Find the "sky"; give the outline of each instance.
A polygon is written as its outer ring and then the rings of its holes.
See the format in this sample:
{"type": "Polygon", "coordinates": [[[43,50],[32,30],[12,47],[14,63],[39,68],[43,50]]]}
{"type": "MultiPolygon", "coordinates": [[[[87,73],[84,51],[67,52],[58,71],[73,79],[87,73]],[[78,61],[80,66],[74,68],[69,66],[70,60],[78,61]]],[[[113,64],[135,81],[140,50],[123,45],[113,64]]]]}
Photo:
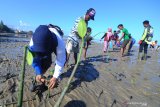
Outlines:
{"type": "MultiPolygon", "coordinates": [[[[39,25],[47,24],[51,23],[59,26],[64,30],[65,34],[65,35],[69,35],[69,33],[74,24],[74,21],[79,17],[84,16],[84,15],[89,8],[94,8],[96,11],[95,21],[89,21],[89,25],[88,26],[92,28],[92,36],[100,32],[106,32],[108,27],[110,27],[114,30],[118,30],[117,29],[118,24],[123,24],[125,28],[129,29],[128,30],[137,41],[140,39],[143,33],[144,28],[142,22],[145,20],[149,20],[151,25],[154,29],[154,36],[153,40],[158,40],[160,43],[160,0],[0,0],[0,20],[3,20],[3,22],[14,29],[27,30],[27,31],[32,30],[34,31],[39,25]]],[[[100,34],[95,37],[95,39],[100,39],[103,35],[104,34],[100,34]]]]}

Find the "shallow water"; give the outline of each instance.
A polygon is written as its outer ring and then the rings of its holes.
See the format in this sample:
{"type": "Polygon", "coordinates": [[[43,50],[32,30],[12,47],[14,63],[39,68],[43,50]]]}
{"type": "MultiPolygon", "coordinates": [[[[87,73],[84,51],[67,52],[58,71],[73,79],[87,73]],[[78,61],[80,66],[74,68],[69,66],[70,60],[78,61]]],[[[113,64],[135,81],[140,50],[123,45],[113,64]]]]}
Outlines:
{"type": "Polygon", "coordinates": [[[156,75],[158,76],[155,76],[150,79],[152,81],[150,82],[156,83],[160,83],[160,76],[156,75]]]}

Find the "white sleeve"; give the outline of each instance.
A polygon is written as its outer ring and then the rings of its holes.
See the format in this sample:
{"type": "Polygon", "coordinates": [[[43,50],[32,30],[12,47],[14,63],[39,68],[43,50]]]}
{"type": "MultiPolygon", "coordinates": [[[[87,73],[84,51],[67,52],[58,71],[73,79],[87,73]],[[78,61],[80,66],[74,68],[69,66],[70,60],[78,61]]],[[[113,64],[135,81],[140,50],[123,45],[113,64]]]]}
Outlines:
{"type": "Polygon", "coordinates": [[[30,47],[33,46],[33,42],[32,37],[29,44],[30,47]]]}
{"type": "Polygon", "coordinates": [[[78,32],[78,23],[80,22],[81,18],[79,18],[75,21],[74,26],[72,29],[72,33],[78,32]]]}
{"type": "Polygon", "coordinates": [[[56,63],[55,67],[55,71],[54,72],[53,77],[58,78],[59,76],[62,72],[64,65],[66,61],[66,55],[65,44],[62,38],[57,31],[53,28],[51,28],[50,31],[56,34],[58,42],[58,45],[56,51],[57,56],[56,57],[56,62],[54,63],[56,63]]]}
{"type": "Polygon", "coordinates": [[[150,34],[153,34],[154,33],[154,29],[152,27],[150,30],[150,34]]]}
{"type": "Polygon", "coordinates": [[[59,38],[58,39],[57,53],[56,51],[57,54],[56,59],[55,71],[53,75],[53,77],[58,78],[59,76],[62,72],[62,70],[66,61],[66,55],[65,44],[63,40],[59,38]]]}

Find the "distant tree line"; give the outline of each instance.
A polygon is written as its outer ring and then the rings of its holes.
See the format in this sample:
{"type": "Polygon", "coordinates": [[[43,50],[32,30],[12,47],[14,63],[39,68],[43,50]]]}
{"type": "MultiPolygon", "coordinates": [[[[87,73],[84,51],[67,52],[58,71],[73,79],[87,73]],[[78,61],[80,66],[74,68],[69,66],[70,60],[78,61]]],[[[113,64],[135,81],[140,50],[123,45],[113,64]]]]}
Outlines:
{"type": "Polygon", "coordinates": [[[24,31],[22,30],[23,31],[15,30],[13,29],[8,27],[8,26],[3,23],[3,21],[1,21],[0,24],[0,33],[10,33],[23,34],[32,35],[33,33],[33,31],[29,31],[27,32],[28,31],[24,31]]]}
{"type": "Polygon", "coordinates": [[[13,29],[8,27],[8,26],[3,23],[3,21],[1,21],[0,24],[0,33],[14,33],[14,30],[13,29]]]}

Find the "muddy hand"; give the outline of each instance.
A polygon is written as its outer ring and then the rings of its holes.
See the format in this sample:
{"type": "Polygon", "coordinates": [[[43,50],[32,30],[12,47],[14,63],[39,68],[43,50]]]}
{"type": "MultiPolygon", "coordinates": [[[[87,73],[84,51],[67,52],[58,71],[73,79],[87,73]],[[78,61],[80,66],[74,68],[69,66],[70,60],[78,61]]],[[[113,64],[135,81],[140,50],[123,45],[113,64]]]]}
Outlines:
{"type": "Polygon", "coordinates": [[[53,89],[56,83],[57,79],[53,77],[50,79],[49,88],[52,89],[53,89]]]}
{"type": "Polygon", "coordinates": [[[44,77],[43,79],[41,75],[37,75],[36,77],[36,81],[39,82],[40,82],[44,83],[45,81],[44,77]]]}

